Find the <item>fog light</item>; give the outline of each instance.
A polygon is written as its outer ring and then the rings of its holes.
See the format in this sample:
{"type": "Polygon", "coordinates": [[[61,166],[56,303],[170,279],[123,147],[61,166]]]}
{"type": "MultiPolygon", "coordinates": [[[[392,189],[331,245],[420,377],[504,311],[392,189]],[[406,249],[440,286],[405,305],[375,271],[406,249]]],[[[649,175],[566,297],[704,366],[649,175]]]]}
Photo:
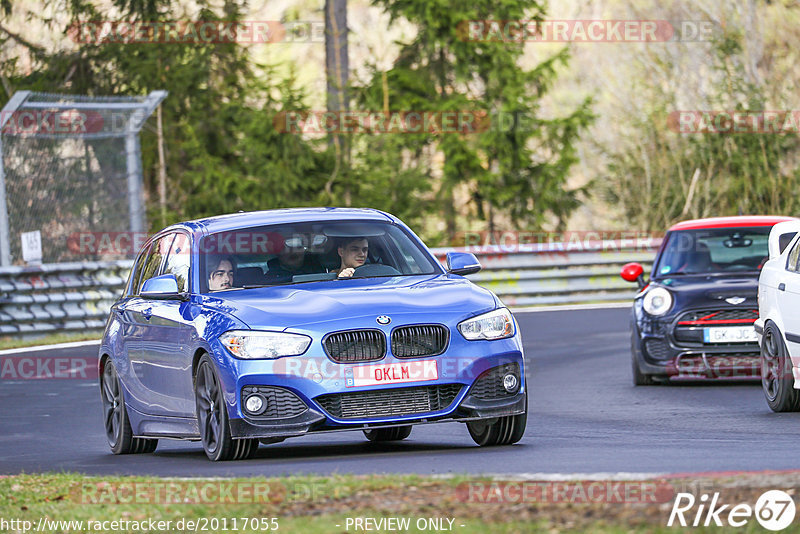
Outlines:
{"type": "Polygon", "coordinates": [[[265,406],[265,402],[263,398],[259,395],[252,395],[246,398],[245,405],[245,409],[250,413],[256,415],[264,411],[265,406]]]}
{"type": "Polygon", "coordinates": [[[506,391],[510,393],[515,392],[518,388],[519,382],[517,378],[514,374],[510,373],[503,376],[503,386],[506,391]]]}

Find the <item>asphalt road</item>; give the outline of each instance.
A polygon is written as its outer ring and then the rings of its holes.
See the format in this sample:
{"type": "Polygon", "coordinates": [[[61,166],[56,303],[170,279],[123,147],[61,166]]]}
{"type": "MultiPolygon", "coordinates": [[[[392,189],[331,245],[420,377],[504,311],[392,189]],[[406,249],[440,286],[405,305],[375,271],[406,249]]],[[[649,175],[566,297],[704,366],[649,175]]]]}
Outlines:
{"type": "MultiPolygon", "coordinates": [[[[102,428],[99,392],[96,380],[0,380],[0,474],[48,471],[65,471],[92,474],[153,474],[167,476],[241,476],[310,473],[418,473],[422,474],[475,473],[519,475],[538,473],[677,473],[798,468],[800,461],[792,458],[800,437],[800,414],[773,414],[767,407],[759,384],[698,384],[633,388],[630,381],[628,309],[557,311],[518,314],[525,345],[530,392],[528,428],[524,439],[515,446],[477,448],[462,423],[417,426],[406,441],[387,445],[366,442],[361,432],[330,433],[293,439],[260,448],[255,459],[241,462],[208,462],[199,443],[162,440],[153,455],[114,456],[109,451],[102,428]]],[[[36,355],[96,355],[96,346],[40,352],[36,355]]]]}

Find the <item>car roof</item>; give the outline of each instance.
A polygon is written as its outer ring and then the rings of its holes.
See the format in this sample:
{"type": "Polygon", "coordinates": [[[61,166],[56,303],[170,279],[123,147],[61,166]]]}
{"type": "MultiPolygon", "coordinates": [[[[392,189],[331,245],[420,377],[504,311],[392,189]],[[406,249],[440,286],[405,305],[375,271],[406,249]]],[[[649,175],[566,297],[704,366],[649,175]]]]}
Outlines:
{"type": "Polygon", "coordinates": [[[680,222],[672,226],[668,231],[673,231],[703,229],[735,227],[762,226],[772,226],[780,222],[798,220],[794,217],[782,216],[730,216],[728,217],[720,217],[690,220],[680,222]]]}
{"type": "Polygon", "coordinates": [[[211,233],[263,225],[305,222],[352,220],[393,222],[400,223],[398,219],[386,213],[375,209],[324,207],[318,208],[292,208],[235,213],[204,218],[177,224],[167,230],[181,227],[196,231],[204,231],[211,233]]]}

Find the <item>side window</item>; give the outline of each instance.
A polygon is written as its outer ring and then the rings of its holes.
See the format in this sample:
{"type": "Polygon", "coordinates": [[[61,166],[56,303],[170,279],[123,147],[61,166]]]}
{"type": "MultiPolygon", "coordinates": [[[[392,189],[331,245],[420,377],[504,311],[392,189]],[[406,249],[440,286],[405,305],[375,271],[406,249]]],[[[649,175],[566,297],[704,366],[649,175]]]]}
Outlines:
{"type": "Polygon", "coordinates": [[[779,236],[779,253],[782,253],[794,238],[797,232],[791,232],[789,233],[784,233],[779,236]]]}
{"type": "Polygon", "coordinates": [[[790,252],[786,268],[789,271],[798,272],[798,257],[800,257],[800,240],[794,246],[791,252],[790,252]]]}
{"type": "Polygon", "coordinates": [[[168,234],[155,241],[150,249],[142,274],[139,280],[134,294],[139,294],[143,282],[159,274],[159,268],[161,267],[162,261],[168,251],[175,234],[168,234]]]}
{"type": "Polygon", "coordinates": [[[127,295],[134,295],[138,293],[138,282],[140,279],[145,261],[149,254],[150,246],[141,251],[137,259],[131,272],[131,278],[127,286],[128,290],[127,295]]]}
{"type": "Polygon", "coordinates": [[[163,272],[163,274],[174,274],[177,280],[179,292],[183,292],[188,291],[188,284],[190,265],[190,239],[186,234],[178,233],[173,241],[169,251],[163,272]]]}

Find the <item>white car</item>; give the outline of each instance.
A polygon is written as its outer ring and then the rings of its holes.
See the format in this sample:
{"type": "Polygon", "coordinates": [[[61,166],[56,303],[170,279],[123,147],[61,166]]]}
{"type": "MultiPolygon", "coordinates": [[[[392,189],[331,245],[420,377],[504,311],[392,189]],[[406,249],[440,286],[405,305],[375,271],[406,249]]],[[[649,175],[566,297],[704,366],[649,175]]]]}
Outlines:
{"type": "Polygon", "coordinates": [[[778,223],[772,228],[769,238],[769,259],[764,265],[759,277],[758,292],[759,316],[754,325],[761,350],[762,384],[768,405],[774,412],[800,411],[800,219],[778,223]]]}

